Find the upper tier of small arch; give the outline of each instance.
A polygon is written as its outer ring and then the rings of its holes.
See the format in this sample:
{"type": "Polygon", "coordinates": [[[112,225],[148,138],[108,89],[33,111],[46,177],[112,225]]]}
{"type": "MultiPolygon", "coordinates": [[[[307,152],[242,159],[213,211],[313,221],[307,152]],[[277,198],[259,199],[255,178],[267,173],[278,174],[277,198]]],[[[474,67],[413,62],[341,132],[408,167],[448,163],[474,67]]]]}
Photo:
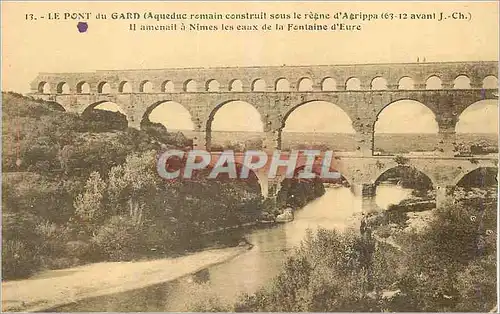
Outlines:
{"type": "Polygon", "coordinates": [[[251,92],[296,91],[307,92],[359,90],[438,89],[469,88],[474,89],[486,88],[490,89],[498,83],[498,63],[493,61],[472,62],[414,63],[314,66],[225,67],[207,68],[194,68],[102,71],[78,73],[40,73],[31,84],[32,93],[79,93],[79,86],[84,82],[90,86],[90,93],[99,93],[103,84],[109,84],[109,93],[123,93],[121,87],[124,81],[131,86],[131,93],[150,93],[173,92],[179,93],[194,92],[251,92]],[[280,79],[289,82],[289,87],[284,90],[276,90],[276,84],[280,79]],[[265,82],[265,88],[254,89],[256,80],[265,82]],[[63,82],[70,88],[63,90],[57,87],[63,82]],[[324,87],[324,82],[334,82],[335,86],[324,87]],[[357,83],[356,88],[349,86],[354,78],[357,83]],[[144,90],[144,82],[151,84],[151,88],[144,90]],[[457,84],[457,77],[467,84],[457,84]],[[169,88],[165,89],[165,82],[169,82],[169,88]],[[186,89],[189,84],[197,87],[186,89]],[[238,83],[238,88],[234,88],[234,82],[238,83]]]}

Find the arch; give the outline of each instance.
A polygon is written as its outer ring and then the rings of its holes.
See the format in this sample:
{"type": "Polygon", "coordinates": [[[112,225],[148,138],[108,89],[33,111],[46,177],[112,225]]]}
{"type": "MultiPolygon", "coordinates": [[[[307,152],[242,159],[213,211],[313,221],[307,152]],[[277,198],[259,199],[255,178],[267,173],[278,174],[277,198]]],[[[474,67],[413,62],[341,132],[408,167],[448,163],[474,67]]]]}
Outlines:
{"type": "Polygon", "coordinates": [[[401,99],[390,103],[385,106],[378,112],[376,120],[374,124],[374,133],[395,133],[390,130],[376,130],[377,127],[383,127],[381,123],[381,119],[383,120],[387,119],[387,122],[398,122],[397,126],[401,129],[402,133],[437,133],[439,129],[435,113],[428,107],[424,104],[418,101],[410,99],[401,99]],[[391,111],[396,111],[396,109],[400,109],[397,118],[385,118],[385,116],[391,114],[391,111]],[[419,116],[424,118],[422,120],[418,120],[419,116]]]}
{"type": "Polygon", "coordinates": [[[98,84],[98,93],[101,94],[108,94],[112,91],[111,90],[110,84],[104,81],[98,84]]]}
{"type": "MultiPolygon", "coordinates": [[[[317,176],[313,179],[303,179],[299,178],[299,174],[304,171],[307,166],[304,161],[298,164],[293,171],[292,179],[306,180],[310,181],[316,179],[320,180],[323,183],[343,184],[351,187],[351,182],[343,175],[341,173],[339,178],[321,178],[322,174],[322,162],[318,158],[313,164],[311,171],[313,173],[317,176]]],[[[335,171],[339,172],[338,169],[334,169],[331,165],[328,171],[331,172],[335,172],[335,171]]],[[[289,172],[288,175],[292,175],[289,172]]]]}
{"type": "Polygon", "coordinates": [[[453,184],[455,186],[463,186],[468,183],[472,187],[484,187],[489,185],[491,186],[495,185],[498,186],[498,179],[499,175],[497,167],[489,166],[491,167],[485,166],[479,166],[473,169],[469,169],[461,173],[454,179],[453,184]],[[477,177],[475,178],[471,177],[474,175],[480,175],[479,181],[477,177]],[[490,178],[486,177],[490,175],[490,178]]]}
{"type": "Polygon", "coordinates": [[[426,81],[426,89],[429,90],[433,90],[442,89],[442,81],[440,77],[436,75],[431,75],[426,81]]]}
{"type": "Polygon", "coordinates": [[[213,79],[207,81],[206,86],[206,91],[211,92],[219,92],[220,88],[220,84],[217,80],[213,79]]]}
{"type": "Polygon", "coordinates": [[[195,128],[191,113],[186,107],[179,103],[171,100],[163,100],[155,103],[147,108],[142,117],[141,125],[145,122],[159,123],[165,126],[169,130],[182,130],[191,131],[195,129],[195,128]]]}
{"type": "Polygon", "coordinates": [[[290,85],[289,81],[285,78],[280,78],[276,80],[275,85],[275,91],[280,92],[289,92],[290,90],[290,85]]]}
{"type": "Polygon", "coordinates": [[[197,82],[192,79],[190,79],[184,82],[184,91],[187,92],[196,92],[197,90],[197,82]]]}
{"type": "Polygon", "coordinates": [[[102,110],[110,111],[114,112],[118,112],[126,116],[127,116],[126,112],[120,105],[116,103],[111,101],[103,100],[104,101],[99,101],[91,104],[84,109],[82,113],[82,115],[86,114],[95,109],[102,110]],[[100,107],[102,108],[97,108],[100,107]]]}
{"type": "Polygon", "coordinates": [[[382,171],[376,178],[373,182],[376,185],[380,185],[381,181],[389,179],[393,175],[401,175],[403,176],[402,180],[408,181],[408,183],[418,186],[427,187],[433,189],[436,185],[433,179],[423,171],[415,166],[405,165],[398,165],[396,166],[387,168],[382,171]],[[421,176],[421,179],[416,178],[415,175],[421,176]]]}
{"type": "Polygon", "coordinates": [[[487,75],[483,80],[482,88],[485,89],[498,89],[498,80],[496,76],[492,75],[487,75]]]}
{"type": "Polygon", "coordinates": [[[453,88],[456,89],[470,89],[471,87],[471,82],[469,77],[465,75],[460,75],[455,78],[453,88]]]}
{"type": "Polygon", "coordinates": [[[438,146],[438,138],[439,126],[434,112],[422,103],[411,99],[401,99],[388,104],[378,112],[373,128],[372,152],[376,155],[389,155],[410,153],[435,151],[438,146]]]}
{"type": "Polygon", "coordinates": [[[145,80],[140,83],[139,90],[142,93],[149,93],[153,92],[153,85],[150,81],[146,80],[145,80]]]}
{"type": "Polygon", "coordinates": [[[331,77],[327,77],[323,79],[321,85],[322,91],[333,91],[337,90],[336,81],[331,77]]]}
{"type": "Polygon", "coordinates": [[[459,115],[458,120],[455,126],[455,133],[498,133],[499,122],[498,119],[498,100],[487,99],[485,100],[477,101],[469,106],[459,115]]]}
{"type": "Polygon", "coordinates": [[[355,131],[353,126],[353,122],[349,115],[339,106],[330,102],[318,100],[313,100],[298,104],[289,110],[283,117],[281,123],[281,127],[278,132],[278,147],[285,150],[292,149],[318,149],[322,150],[335,148],[338,151],[356,151],[355,138],[355,131]]]}
{"type": "Polygon", "coordinates": [[[58,111],[62,111],[63,112],[67,110],[61,104],[54,101],[46,101],[46,103],[49,107],[50,109],[58,111]]]}
{"type": "Polygon", "coordinates": [[[348,79],[345,84],[345,89],[348,90],[360,90],[361,88],[361,82],[358,78],[354,77],[352,77],[348,79]]]}
{"type": "Polygon", "coordinates": [[[400,79],[398,83],[398,89],[401,90],[413,90],[414,88],[414,81],[411,77],[405,76],[400,79]]]}
{"type": "Polygon", "coordinates": [[[51,92],[51,87],[49,83],[47,82],[43,81],[38,84],[38,92],[44,94],[50,94],[51,92]]]}
{"type": "Polygon", "coordinates": [[[387,90],[387,80],[384,78],[380,76],[376,77],[371,81],[371,90],[387,90]]]}
{"type": "Polygon", "coordinates": [[[90,92],[90,86],[87,82],[83,81],[81,82],[80,82],[76,85],[76,89],[78,94],[89,94],[90,92]]]}
{"type": "Polygon", "coordinates": [[[65,82],[60,82],[59,84],[58,82],[57,88],[56,90],[58,94],[68,94],[70,93],[70,89],[68,84],[65,82]]]}
{"type": "Polygon", "coordinates": [[[127,129],[128,125],[128,118],[126,112],[117,104],[113,102],[107,101],[99,101],[88,106],[81,114],[82,118],[87,119],[90,123],[91,130],[95,132],[106,132],[117,129],[122,130],[127,129]]]}
{"type": "MultiPolygon", "coordinates": [[[[306,105],[310,106],[315,104],[316,103],[324,103],[334,108],[341,115],[340,119],[338,117],[337,120],[346,120],[349,122],[350,129],[349,127],[349,134],[350,132],[355,133],[355,131],[353,127],[352,126],[352,120],[348,114],[339,106],[330,102],[318,100],[310,100],[312,101],[307,101],[299,104],[291,108],[283,117],[281,127],[282,129],[285,128],[288,119],[297,109],[306,105]]],[[[315,116],[313,117],[324,116],[324,111],[322,111],[320,115],[318,115],[316,110],[315,116]]],[[[340,126],[340,124],[335,124],[335,127],[336,126],[340,126]]],[[[309,119],[302,119],[305,120],[311,120],[309,119]]]]}
{"type": "Polygon", "coordinates": [[[171,93],[175,91],[175,87],[173,82],[169,80],[165,80],[161,85],[161,92],[166,93],[171,93]]]}
{"type": "Polygon", "coordinates": [[[297,88],[298,91],[313,91],[313,82],[310,78],[306,77],[305,77],[303,78],[302,78],[298,81],[297,88]]]}
{"type": "Polygon", "coordinates": [[[263,139],[264,133],[264,125],[260,111],[250,103],[236,99],[232,99],[218,104],[210,113],[206,123],[206,144],[208,149],[211,149],[213,132],[220,132],[220,134],[226,134],[235,135],[229,138],[233,140],[237,137],[245,138],[237,143],[245,146],[250,145],[252,141],[259,139],[263,139]],[[247,134],[238,134],[241,132],[245,132],[247,134]]]}
{"type": "Polygon", "coordinates": [[[130,83],[126,81],[121,81],[119,85],[119,93],[132,93],[132,88],[130,83]]]}
{"type": "Polygon", "coordinates": [[[241,80],[237,79],[233,79],[230,83],[230,85],[229,90],[233,92],[242,92],[243,90],[243,85],[241,80]]]}
{"type": "Polygon", "coordinates": [[[259,78],[260,79],[255,79],[252,83],[252,91],[261,92],[263,92],[267,90],[267,86],[265,81],[263,79],[259,78]]]}
{"type": "MultiPolygon", "coordinates": [[[[436,188],[439,188],[434,180],[422,170],[410,165],[398,165],[386,169],[377,176],[373,183],[373,188],[370,194],[374,196],[373,200],[377,207],[391,211],[391,205],[396,205],[414,195],[414,196],[423,197],[428,200],[433,200],[427,205],[429,210],[435,206],[436,198],[436,188]]],[[[393,210],[400,208],[396,206],[393,210]]]]}

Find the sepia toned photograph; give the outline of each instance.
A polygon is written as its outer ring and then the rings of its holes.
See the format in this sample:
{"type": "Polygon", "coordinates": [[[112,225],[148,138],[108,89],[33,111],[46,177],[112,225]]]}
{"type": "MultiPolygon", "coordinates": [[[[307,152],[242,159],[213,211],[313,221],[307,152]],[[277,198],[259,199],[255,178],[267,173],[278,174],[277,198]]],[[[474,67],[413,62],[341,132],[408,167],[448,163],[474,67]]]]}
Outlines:
{"type": "Polygon", "coordinates": [[[493,1],[445,2],[233,2],[229,1],[171,2],[25,2],[9,1],[1,3],[2,43],[2,312],[498,312],[498,266],[499,4],[493,1]]]}

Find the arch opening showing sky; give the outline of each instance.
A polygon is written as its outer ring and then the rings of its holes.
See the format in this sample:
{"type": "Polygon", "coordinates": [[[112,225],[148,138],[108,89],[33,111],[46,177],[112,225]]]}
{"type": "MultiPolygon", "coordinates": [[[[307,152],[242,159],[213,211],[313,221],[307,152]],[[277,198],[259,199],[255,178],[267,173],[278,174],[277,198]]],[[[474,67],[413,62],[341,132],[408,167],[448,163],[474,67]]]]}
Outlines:
{"type": "Polygon", "coordinates": [[[126,115],[125,111],[117,104],[113,102],[105,102],[98,104],[99,105],[93,107],[92,109],[102,110],[114,112],[118,112],[122,114],[126,115]]]}
{"type": "Polygon", "coordinates": [[[418,101],[410,100],[399,100],[385,107],[379,114],[374,129],[375,133],[437,133],[439,128],[433,112],[427,107],[418,101]]]}
{"type": "Polygon", "coordinates": [[[285,122],[285,126],[282,131],[285,133],[288,132],[308,132],[331,133],[355,133],[352,124],[352,122],[348,115],[339,107],[329,102],[321,101],[312,101],[298,107],[290,113],[285,122]]]}
{"type": "Polygon", "coordinates": [[[498,133],[499,122],[498,115],[498,104],[496,100],[482,100],[471,105],[464,110],[459,117],[455,130],[457,134],[466,133],[488,133],[493,134],[498,133]]]}
{"type": "Polygon", "coordinates": [[[221,106],[215,113],[211,125],[211,131],[215,131],[230,132],[234,131],[241,132],[264,132],[264,126],[260,114],[256,108],[247,102],[241,101],[231,101],[221,106]]]}
{"type": "Polygon", "coordinates": [[[184,106],[177,102],[171,101],[167,101],[161,103],[154,108],[149,115],[149,121],[155,123],[159,123],[165,126],[169,130],[194,130],[194,125],[189,112],[184,106]]]}

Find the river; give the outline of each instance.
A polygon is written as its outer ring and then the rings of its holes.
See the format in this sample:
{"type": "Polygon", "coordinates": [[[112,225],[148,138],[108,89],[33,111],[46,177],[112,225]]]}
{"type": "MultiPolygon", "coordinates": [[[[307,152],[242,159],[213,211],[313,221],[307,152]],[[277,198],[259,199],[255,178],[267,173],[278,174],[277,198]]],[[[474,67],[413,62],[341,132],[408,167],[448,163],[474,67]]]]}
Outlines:
{"type": "Polygon", "coordinates": [[[232,304],[242,292],[252,293],[269,282],[277,275],[286,256],[303,238],[308,228],[315,230],[319,226],[330,229],[344,230],[348,228],[359,228],[359,218],[363,208],[367,210],[366,206],[385,208],[392,203],[397,203],[410,195],[411,190],[394,185],[381,183],[378,187],[376,197],[370,202],[362,202],[361,197],[354,197],[350,189],[343,187],[327,188],[324,195],[296,211],[294,221],[284,224],[275,225],[268,228],[249,230],[245,236],[248,241],[254,245],[252,249],[224,263],[209,268],[191,276],[187,276],[171,282],[156,285],[141,289],[88,299],[49,310],[66,312],[81,311],[117,311],[121,312],[144,311],[156,312],[171,311],[190,311],[196,302],[205,302],[210,299],[216,299],[223,303],[232,304]]]}

